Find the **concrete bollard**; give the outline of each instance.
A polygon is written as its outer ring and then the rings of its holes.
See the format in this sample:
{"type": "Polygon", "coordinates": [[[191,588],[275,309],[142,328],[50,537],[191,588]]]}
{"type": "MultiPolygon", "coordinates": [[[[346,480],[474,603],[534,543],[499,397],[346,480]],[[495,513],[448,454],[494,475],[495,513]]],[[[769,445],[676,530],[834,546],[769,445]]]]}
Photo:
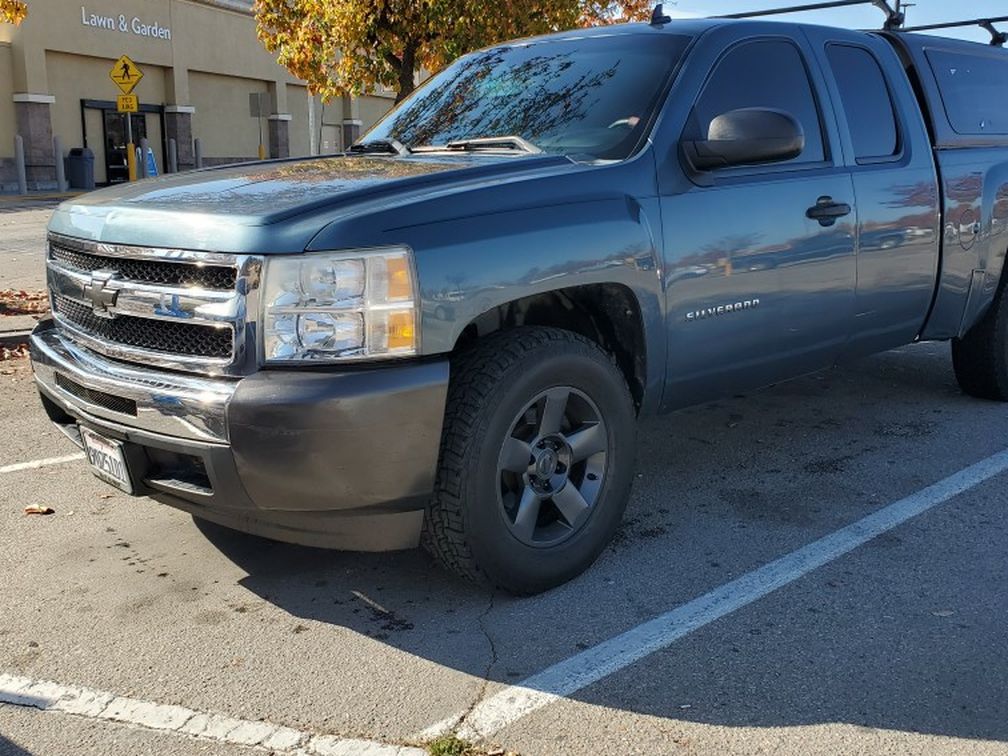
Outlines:
{"type": "Polygon", "coordinates": [[[27,194],[27,183],[24,145],[23,138],[19,135],[15,135],[15,161],[17,176],[19,194],[27,194]]]}
{"type": "Polygon", "coordinates": [[[141,138],[139,149],[140,150],[138,168],[138,178],[143,179],[148,178],[147,154],[148,146],[148,140],[145,138],[141,138]]]}
{"type": "Polygon", "coordinates": [[[178,173],[178,159],[177,142],[173,137],[168,140],[168,163],[166,172],[171,173],[178,173]]]}
{"type": "Polygon", "coordinates": [[[64,157],[63,149],[60,138],[57,136],[53,138],[54,153],[56,164],[56,172],[57,190],[62,193],[68,191],[68,184],[66,179],[64,157]]]}
{"type": "Polygon", "coordinates": [[[194,157],[196,169],[203,169],[203,158],[201,140],[197,137],[194,141],[194,157]]]}

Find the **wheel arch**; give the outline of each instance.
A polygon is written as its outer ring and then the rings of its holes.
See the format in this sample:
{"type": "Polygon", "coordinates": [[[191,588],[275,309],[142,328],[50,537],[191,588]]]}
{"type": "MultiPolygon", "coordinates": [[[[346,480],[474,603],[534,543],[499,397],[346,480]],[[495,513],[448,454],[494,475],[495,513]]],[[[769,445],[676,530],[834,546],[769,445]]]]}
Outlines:
{"type": "Polygon", "coordinates": [[[630,287],[619,283],[594,283],[556,289],[506,301],[484,311],[469,322],[462,330],[455,343],[453,353],[469,348],[481,339],[498,332],[525,326],[550,326],[570,331],[586,337],[612,356],[627,382],[639,415],[649,411],[660,401],[660,388],[653,376],[657,366],[651,363],[655,356],[649,353],[644,311],[638,298],[630,287]]]}

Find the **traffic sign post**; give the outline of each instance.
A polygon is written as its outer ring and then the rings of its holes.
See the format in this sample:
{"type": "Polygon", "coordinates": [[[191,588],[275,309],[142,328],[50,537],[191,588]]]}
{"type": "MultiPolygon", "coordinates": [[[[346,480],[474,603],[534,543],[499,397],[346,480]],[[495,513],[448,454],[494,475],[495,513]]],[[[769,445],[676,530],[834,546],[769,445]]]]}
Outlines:
{"type": "Polygon", "coordinates": [[[263,92],[254,92],[250,94],[250,113],[251,117],[256,118],[259,126],[259,146],[258,151],[260,160],[265,160],[267,156],[263,133],[263,120],[269,113],[270,106],[267,93],[263,92]]]}
{"type": "Polygon", "coordinates": [[[126,114],[127,136],[126,153],[128,176],[131,182],[137,180],[137,163],[132,131],[132,119],[131,114],[139,112],[139,97],[132,94],[144,75],[137,65],[127,55],[122,55],[114,64],[108,75],[122,93],[117,98],[117,111],[126,114]]]}

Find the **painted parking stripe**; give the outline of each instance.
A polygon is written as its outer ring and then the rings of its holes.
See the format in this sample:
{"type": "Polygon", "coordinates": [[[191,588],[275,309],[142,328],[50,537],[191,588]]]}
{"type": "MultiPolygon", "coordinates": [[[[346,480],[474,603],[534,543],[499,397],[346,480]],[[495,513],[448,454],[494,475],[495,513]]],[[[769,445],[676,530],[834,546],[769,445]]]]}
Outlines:
{"type": "Polygon", "coordinates": [[[231,745],[258,746],[276,753],[312,754],[316,756],[425,756],[426,751],[413,747],[387,744],[374,741],[315,734],[262,721],[241,720],[214,713],[196,711],[184,707],[157,703],[119,696],[114,693],[0,673],[0,704],[10,704],[130,725],[156,731],[163,731],[231,745]]]}
{"type": "Polygon", "coordinates": [[[0,474],[11,473],[26,470],[36,469],[48,466],[66,463],[84,459],[84,453],[78,453],[71,455],[42,459],[19,463],[12,464],[0,467],[0,474]]]}
{"type": "Polygon", "coordinates": [[[754,602],[839,558],[880,535],[1008,470],[1007,449],[867,516],[860,520],[742,576],[670,611],[554,665],[513,686],[509,686],[476,706],[467,714],[444,720],[427,729],[418,737],[427,740],[454,730],[464,739],[475,740],[487,738],[529,714],[621,670],[694,631],[754,602]]]}

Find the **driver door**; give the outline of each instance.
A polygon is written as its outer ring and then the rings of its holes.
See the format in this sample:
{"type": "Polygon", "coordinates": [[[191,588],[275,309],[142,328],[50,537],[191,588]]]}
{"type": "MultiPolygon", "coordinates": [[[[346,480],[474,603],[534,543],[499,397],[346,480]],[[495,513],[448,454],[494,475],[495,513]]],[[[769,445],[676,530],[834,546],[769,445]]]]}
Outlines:
{"type": "Polygon", "coordinates": [[[760,386],[832,365],[849,337],[854,312],[856,279],[854,194],[852,180],[824,123],[832,123],[832,108],[809,64],[802,39],[777,35],[720,44],[716,59],[693,101],[680,140],[706,139],[709,125],[719,115],[747,107],[786,111],[802,125],[805,146],[799,156],[787,161],[694,171],[681,158],[667,161],[664,169],[682,173],[660,178],[666,264],[665,285],[669,347],[665,407],[682,406],[760,386]],[[823,206],[834,206],[838,211],[823,217],[823,206]]]}

